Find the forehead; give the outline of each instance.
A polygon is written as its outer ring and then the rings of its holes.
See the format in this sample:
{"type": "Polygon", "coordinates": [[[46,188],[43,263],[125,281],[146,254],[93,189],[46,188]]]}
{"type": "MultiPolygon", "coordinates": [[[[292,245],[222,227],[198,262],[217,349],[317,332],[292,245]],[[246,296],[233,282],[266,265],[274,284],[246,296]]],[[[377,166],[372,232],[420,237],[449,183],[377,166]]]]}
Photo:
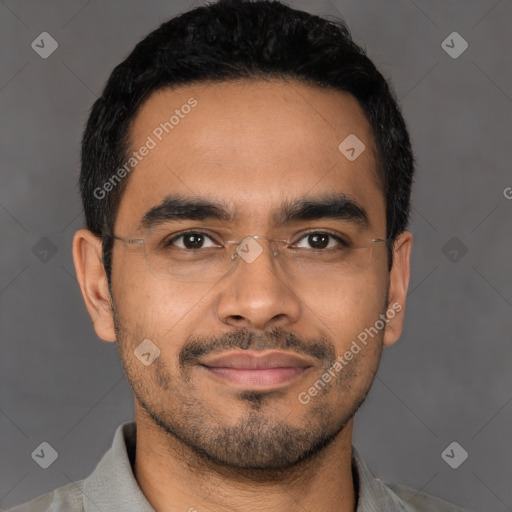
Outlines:
{"type": "Polygon", "coordinates": [[[270,224],[276,207],[299,197],[340,193],[353,198],[367,210],[372,226],[385,229],[385,201],[376,173],[376,152],[371,128],[357,100],[349,94],[310,86],[294,81],[279,81],[247,80],[209,84],[203,83],[162,90],[152,94],[140,108],[130,127],[130,141],[128,182],[120,203],[116,223],[118,232],[134,229],[146,211],[171,194],[219,200],[229,205],[241,223],[257,226],[270,224]]]}

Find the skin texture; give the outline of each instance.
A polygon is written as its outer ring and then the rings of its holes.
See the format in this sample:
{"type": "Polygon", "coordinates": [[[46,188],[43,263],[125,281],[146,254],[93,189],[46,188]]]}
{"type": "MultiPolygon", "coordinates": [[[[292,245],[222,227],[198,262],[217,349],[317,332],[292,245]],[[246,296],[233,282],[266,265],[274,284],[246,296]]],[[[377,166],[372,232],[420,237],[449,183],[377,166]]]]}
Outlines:
{"type": "MultiPolygon", "coordinates": [[[[160,512],[195,509],[199,511],[296,511],[298,502],[305,511],[355,511],[357,495],[350,466],[353,415],[367,395],[379,365],[382,347],[396,342],[402,331],[413,235],[405,231],[395,243],[393,269],[388,273],[384,244],[375,244],[370,265],[356,275],[294,278],[282,270],[265,244],[263,254],[252,263],[238,262],[226,276],[201,282],[176,281],[157,274],[147,267],[143,248],[114,243],[111,299],[101,261],[101,241],[84,228],[74,235],[73,255],[79,283],[97,335],[105,341],[117,341],[121,360],[134,394],[137,429],[136,479],[151,505],[160,512]],[[303,354],[312,365],[300,378],[278,389],[263,391],[227,384],[200,367],[189,347],[199,347],[208,355],[227,351],[275,349],[303,354]],[[359,333],[372,326],[393,303],[401,308],[341,371],[306,404],[298,400],[350,346],[359,333]],[[153,363],[146,367],[134,356],[134,349],[148,337],[161,351],[153,363]]],[[[277,230],[272,221],[272,210],[303,196],[337,192],[350,196],[367,210],[370,226],[360,239],[385,238],[385,199],[375,172],[375,148],[370,126],[356,100],[349,94],[316,88],[295,82],[250,80],[230,83],[191,85],[155,93],[142,105],[131,127],[132,148],[142,146],[154,129],[192,96],[198,104],[132,171],[115,222],[115,235],[131,239],[143,214],[170,193],[223,201],[239,217],[230,227],[243,236],[256,235],[280,238],[285,234],[311,228],[336,229],[340,222],[330,219],[298,222],[277,230]],[[367,147],[352,163],[337,148],[349,134],[355,134],[367,147]]],[[[176,230],[203,225],[198,221],[190,221],[176,230]]],[[[214,230],[220,221],[208,223],[214,230]]]]}

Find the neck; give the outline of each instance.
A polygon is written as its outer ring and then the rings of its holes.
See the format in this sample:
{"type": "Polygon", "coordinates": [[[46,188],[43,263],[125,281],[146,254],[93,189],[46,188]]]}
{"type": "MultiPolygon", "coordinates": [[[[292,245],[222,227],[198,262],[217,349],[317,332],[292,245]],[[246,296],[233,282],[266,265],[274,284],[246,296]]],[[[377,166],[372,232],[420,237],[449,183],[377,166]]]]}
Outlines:
{"type": "Polygon", "coordinates": [[[272,510],[278,512],[296,512],[299,504],[301,509],[322,512],[355,512],[358,491],[354,487],[351,463],[351,451],[353,418],[346,426],[321,452],[290,469],[277,471],[245,470],[224,467],[203,458],[183,443],[159,427],[142,411],[136,407],[137,438],[134,471],[139,487],[156,512],[248,512],[255,512],[272,510]]]}

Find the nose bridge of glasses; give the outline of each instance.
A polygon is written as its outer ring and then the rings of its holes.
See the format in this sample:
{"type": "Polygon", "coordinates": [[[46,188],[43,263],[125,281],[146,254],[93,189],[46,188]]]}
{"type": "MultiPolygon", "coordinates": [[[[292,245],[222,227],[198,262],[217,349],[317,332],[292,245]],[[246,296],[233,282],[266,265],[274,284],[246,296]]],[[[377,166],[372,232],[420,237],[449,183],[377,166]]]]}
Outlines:
{"type": "Polygon", "coordinates": [[[230,258],[233,260],[239,258],[243,259],[247,263],[252,263],[263,253],[265,244],[269,245],[273,258],[278,254],[276,243],[280,241],[257,235],[244,237],[240,242],[230,242],[234,247],[234,251],[230,258]]]}

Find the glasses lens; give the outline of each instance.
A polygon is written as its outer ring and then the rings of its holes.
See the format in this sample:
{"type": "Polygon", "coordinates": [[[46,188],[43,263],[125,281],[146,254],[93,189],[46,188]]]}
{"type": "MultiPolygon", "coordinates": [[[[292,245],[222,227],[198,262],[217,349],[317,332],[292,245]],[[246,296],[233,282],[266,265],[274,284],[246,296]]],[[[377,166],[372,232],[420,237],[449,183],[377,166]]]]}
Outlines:
{"type": "Polygon", "coordinates": [[[145,253],[149,268],[155,273],[183,281],[204,281],[218,277],[228,272],[231,265],[231,254],[233,250],[230,245],[225,246],[221,240],[199,230],[178,233],[163,229],[157,229],[150,232],[144,239],[145,253]]]}
{"type": "Polygon", "coordinates": [[[327,250],[306,250],[302,251],[290,249],[280,252],[283,262],[283,267],[288,271],[290,275],[299,278],[308,278],[320,280],[331,280],[350,275],[358,274],[366,269],[370,265],[373,246],[367,247],[344,247],[330,252],[327,250]]]}

